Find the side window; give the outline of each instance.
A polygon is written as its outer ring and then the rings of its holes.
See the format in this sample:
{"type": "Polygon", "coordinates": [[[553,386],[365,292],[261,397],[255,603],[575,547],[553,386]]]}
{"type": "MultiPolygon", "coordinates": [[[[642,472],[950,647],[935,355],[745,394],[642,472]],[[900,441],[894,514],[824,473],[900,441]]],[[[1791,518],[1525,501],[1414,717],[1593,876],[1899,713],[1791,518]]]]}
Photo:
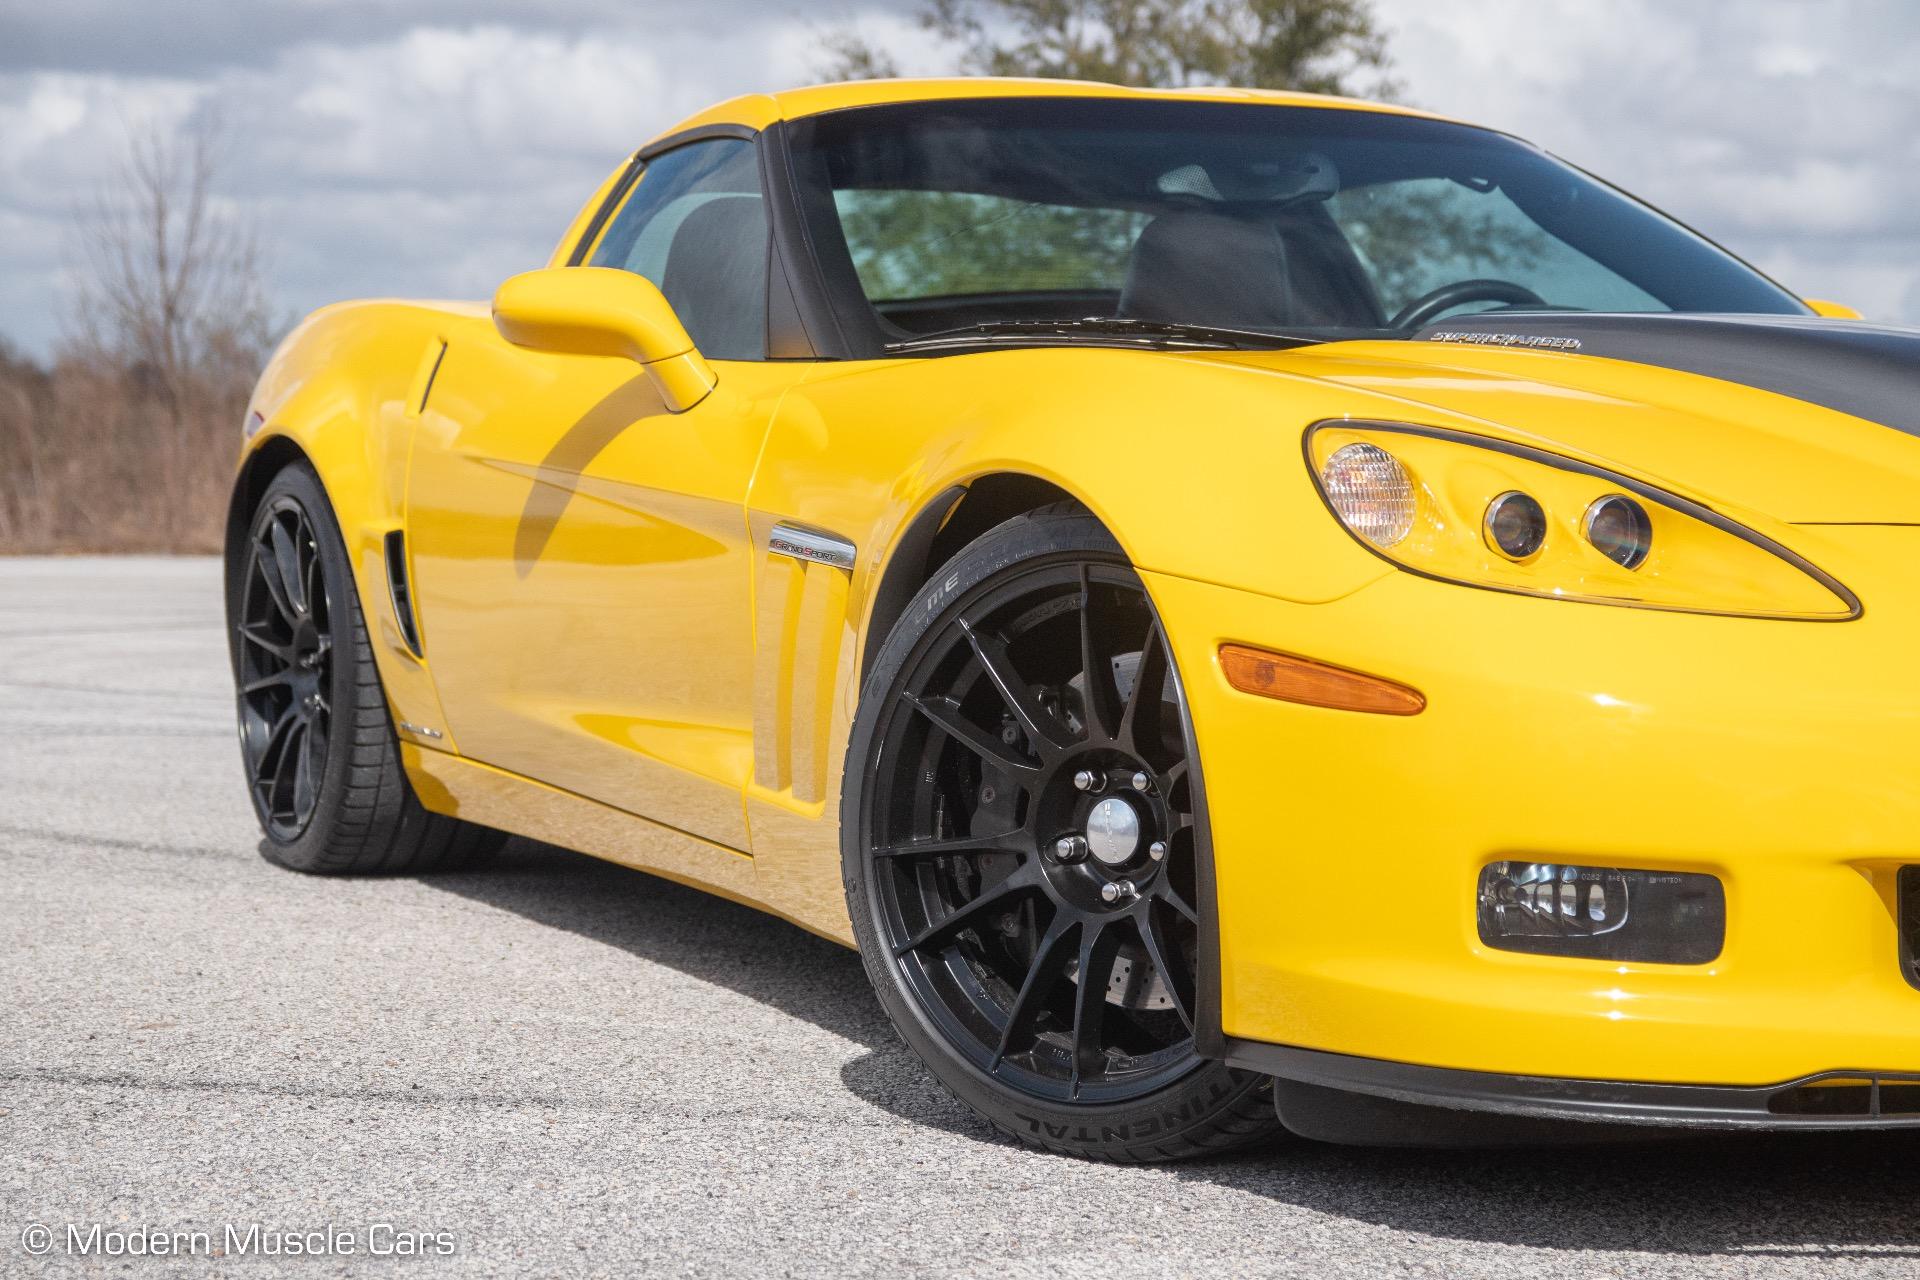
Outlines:
{"type": "Polygon", "coordinates": [[[619,268],[639,274],[659,287],[704,355],[715,359],[756,360],[765,359],[767,222],[754,143],[736,138],[689,143],[653,159],[647,166],[589,258],[588,265],[619,268]]]}

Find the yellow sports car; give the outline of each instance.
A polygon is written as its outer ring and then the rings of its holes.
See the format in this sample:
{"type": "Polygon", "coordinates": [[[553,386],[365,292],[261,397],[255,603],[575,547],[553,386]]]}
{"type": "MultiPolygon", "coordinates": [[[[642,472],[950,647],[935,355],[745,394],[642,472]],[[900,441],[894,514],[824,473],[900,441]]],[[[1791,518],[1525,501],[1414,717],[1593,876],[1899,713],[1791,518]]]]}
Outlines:
{"type": "Polygon", "coordinates": [[[856,947],[899,1034],[956,1095],[1020,1140],[1085,1156],[1146,1161],[1220,1150],[1278,1130],[1354,1140],[1466,1114],[1480,1133],[1564,1118],[1606,1125],[1858,1127],[1920,1124],[1920,337],[1803,300],[1669,218],[1512,136],[1391,106],[1273,93],[971,79],[830,86],[725,102],[642,147],[587,200],[545,267],[507,280],[489,303],[374,301],[327,307],[287,337],[254,394],[229,522],[229,606],[244,766],[271,858],[303,872],[416,872],[456,864],[519,832],[710,889],[856,947]]]}

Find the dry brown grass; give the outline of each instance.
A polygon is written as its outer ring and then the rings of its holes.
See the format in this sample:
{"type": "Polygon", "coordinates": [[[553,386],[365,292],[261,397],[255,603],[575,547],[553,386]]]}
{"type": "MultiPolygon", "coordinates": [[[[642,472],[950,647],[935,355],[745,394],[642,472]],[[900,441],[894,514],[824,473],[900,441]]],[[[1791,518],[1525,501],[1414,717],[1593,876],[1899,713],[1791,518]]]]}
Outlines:
{"type": "Polygon", "coordinates": [[[251,379],[251,370],[198,371],[174,394],[148,368],[98,352],[69,351],[47,369],[0,352],[0,554],[103,552],[217,552],[251,379]]]}

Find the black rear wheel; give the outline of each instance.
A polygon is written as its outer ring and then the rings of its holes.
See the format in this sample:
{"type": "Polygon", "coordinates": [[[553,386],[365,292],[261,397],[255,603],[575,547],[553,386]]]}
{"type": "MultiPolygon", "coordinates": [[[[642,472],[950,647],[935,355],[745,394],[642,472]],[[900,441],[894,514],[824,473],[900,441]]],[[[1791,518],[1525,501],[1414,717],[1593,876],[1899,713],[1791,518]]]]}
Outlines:
{"type": "Polygon", "coordinates": [[[1196,1050],[1201,792],[1179,677],[1150,599],[1108,534],[1080,508],[1052,508],[1003,525],[962,552],[890,637],[865,688],[848,765],[844,823],[849,903],[869,973],[902,1034],[952,1090],[995,1124],[1026,1141],[1085,1155],[1128,1160],[1172,1159],[1246,1142],[1276,1128],[1260,1080],[1201,1058],[1196,1050]]]}
{"type": "Polygon", "coordinates": [[[411,873],[466,865],[488,854],[504,840],[500,833],[425,810],[408,784],[340,533],[319,480],[306,465],[296,462],[274,476],[257,504],[244,541],[229,556],[229,603],[241,751],[249,789],[270,858],[296,870],[338,873],[411,873]]]}

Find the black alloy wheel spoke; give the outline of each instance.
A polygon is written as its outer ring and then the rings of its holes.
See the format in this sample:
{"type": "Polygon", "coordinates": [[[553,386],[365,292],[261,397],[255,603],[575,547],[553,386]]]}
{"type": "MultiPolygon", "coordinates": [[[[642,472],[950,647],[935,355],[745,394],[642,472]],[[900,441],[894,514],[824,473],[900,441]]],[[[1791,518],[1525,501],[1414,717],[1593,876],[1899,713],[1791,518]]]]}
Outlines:
{"type": "Polygon", "coordinates": [[[1190,922],[1197,925],[1199,921],[1199,915],[1196,909],[1176,890],[1169,884],[1163,883],[1155,889],[1155,895],[1167,902],[1172,909],[1190,922]]]}
{"type": "Polygon", "coordinates": [[[299,730],[299,748],[295,758],[292,789],[293,808],[295,813],[307,811],[314,802],[314,777],[312,749],[314,741],[314,734],[310,721],[303,720],[299,730]]]}
{"type": "Polygon", "coordinates": [[[1032,836],[1022,828],[984,836],[959,836],[948,838],[911,841],[895,845],[874,847],[869,853],[876,858],[930,857],[997,852],[1017,854],[1031,851],[1032,836]]]}
{"type": "Polygon", "coordinates": [[[257,625],[243,624],[238,630],[243,639],[263,650],[279,661],[290,666],[294,659],[292,644],[276,640],[257,625]]]}
{"type": "Polygon", "coordinates": [[[299,553],[292,536],[281,522],[276,520],[269,525],[272,547],[272,566],[277,571],[282,597],[290,607],[295,620],[306,617],[308,610],[303,576],[299,566],[299,553]]]}
{"type": "Polygon", "coordinates": [[[874,793],[861,820],[882,940],[927,1021],[981,1070],[1013,1088],[1063,1103],[1093,1105],[1144,1094],[1196,1069],[1198,914],[1191,904],[1200,849],[1192,808],[1197,799],[1172,654],[1143,588],[1124,565],[1107,559],[1062,559],[987,582],[927,639],[898,677],[876,736],[874,793]]]}
{"type": "Polygon", "coordinates": [[[1108,991],[1107,982],[1118,954],[1118,931],[1103,921],[1093,920],[1082,924],[1078,954],[1078,967],[1071,1036],[1072,1070],[1071,1093],[1077,1095],[1086,1079],[1098,1073],[1105,1056],[1103,1033],[1108,991]]]}
{"type": "Polygon", "coordinates": [[[1151,899],[1136,909],[1133,919],[1142,944],[1151,963],[1160,976],[1179,1016],[1190,1032],[1195,1028],[1194,1001],[1194,985],[1191,974],[1187,973],[1170,938],[1162,940],[1162,928],[1154,919],[1151,899]]]}
{"type": "MultiPolygon", "coordinates": [[[[302,540],[300,548],[305,564],[302,576],[302,601],[309,615],[314,611],[314,602],[324,595],[318,546],[310,537],[302,540]]],[[[328,638],[323,635],[320,639],[323,645],[329,644],[328,638]]]]}
{"type": "MultiPolygon", "coordinates": [[[[1172,795],[1186,781],[1189,771],[1187,760],[1183,758],[1165,770],[1161,777],[1161,781],[1168,794],[1172,795]]],[[[1181,814],[1181,826],[1192,827],[1193,821],[1189,814],[1181,814]]]]}
{"type": "Polygon", "coordinates": [[[1149,630],[1144,641],[1134,679],[1123,713],[1117,739],[1124,747],[1139,754],[1144,729],[1143,717],[1150,718],[1158,714],[1161,694],[1168,670],[1166,644],[1157,622],[1149,630]]]}
{"type": "Polygon", "coordinates": [[[1023,867],[980,893],[971,900],[929,923],[895,948],[896,956],[948,941],[958,932],[981,922],[982,917],[996,910],[1003,910],[1024,896],[1038,890],[1038,880],[1028,867],[1023,867]]]}
{"type": "Polygon", "coordinates": [[[266,744],[261,753],[261,764],[257,772],[256,789],[267,805],[270,812],[277,815],[283,811],[280,801],[288,786],[288,765],[291,759],[289,748],[301,722],[296,709],[290,707],[270,729],[266,744]]]}
{"type": "Polygon", "coordinates": [[[962,745],[979,757],[1001,769],[1017,775],[1038,773],[1041,767],[1038,763],[1019,754],[985,729],[969,721],[952,702],[942,699],[926,699],[908,692],[904,699],[929,719],[950,738],[962,745]]]}
{"type": "Polygon", "coordinates": [[[277,523],[272,521],[254,540],[252,572],[265,589],[270,604],[282,627],[289,631],[297,625],[299,618],[287,592],[274,545],[273,531],[277,523]]]}
{"type": "Polygon", "coordinates": [[[309,719],[304,746],[308,757],[308,765],[313,777],[318,778],[324,766],[327,737],[327,717],[323,714],[317,714],[309,719]]]}
{"type": "Polygon", "coordinates": [[[253,679],[244,684],[241,691],[243,695],[260,692],[267,689],[285,686],[289,683],[293,674],[290,669],[281,669],[253,679]]]}
{"type": "Polygon", "coordinates": [[[290,706],[273,725],[262,753],[264,759],[273,761],[272,777],[277,778],[281,771],[280,767],[284,759],[288,739],[300,721],[298,706],[290,706]]]}
{"type": "Polygon", "coordinates": [[[962,619],[960,624],[981,666],[1011,712],[1023,733],[1043,757],[1054,754],[1064,745],[1055,735],[1064,731],[1052,714],[1043,704],[1037,691],[1024,681],[1016,669],[1003,641],[980,631],[962,619]]]}
{"type": "Polygon", "coordinates": [[[300,726],[286,741],[286,762],[280,771],[293,774],[287,785],[294,801],[294,812],[301,812],[313,799],[313,779],[307,776],[307,740],[310,736],[306,718],[301,718],[300,726]]]}
{"type": "Polygon", "coordinates": [[[1068,939],[1077,935],[1078,926],[1063,912],[1057,914],[1036,946],[1035,953],[1009,1006],[988,1071],[996,1072],[1023,1033],[1028,1031],[1040,1009],[1040,997],[1045,996],[1048,985],[1064,973],[1066,946],[1068,939]]]}

